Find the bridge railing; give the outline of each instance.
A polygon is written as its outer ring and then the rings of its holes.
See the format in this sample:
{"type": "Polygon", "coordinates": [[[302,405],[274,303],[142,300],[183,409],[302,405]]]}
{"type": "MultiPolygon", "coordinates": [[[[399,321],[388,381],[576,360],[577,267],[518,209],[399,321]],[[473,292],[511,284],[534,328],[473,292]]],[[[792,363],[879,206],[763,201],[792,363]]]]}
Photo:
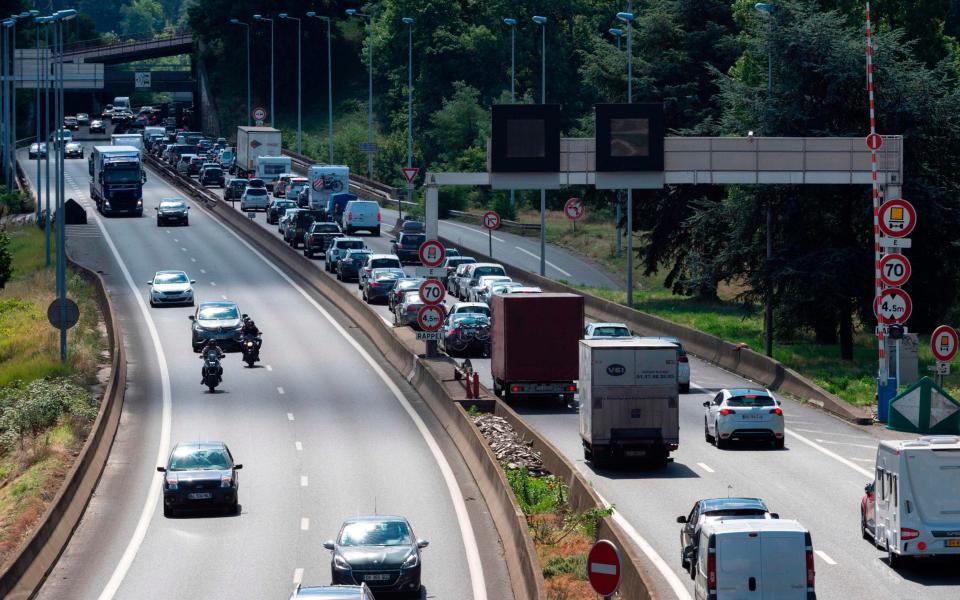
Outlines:
{"type": "Polygon", "coordinates": [[[87,59],[129,53],[141,50],[153,49],[168,46],[176,46],[184,44],[192,44],[193,36],[189,32],[172,36],[162,37],[138,41],[123,41],[105,45],[64,51],[64,59],[80,57],[87,59]]]}

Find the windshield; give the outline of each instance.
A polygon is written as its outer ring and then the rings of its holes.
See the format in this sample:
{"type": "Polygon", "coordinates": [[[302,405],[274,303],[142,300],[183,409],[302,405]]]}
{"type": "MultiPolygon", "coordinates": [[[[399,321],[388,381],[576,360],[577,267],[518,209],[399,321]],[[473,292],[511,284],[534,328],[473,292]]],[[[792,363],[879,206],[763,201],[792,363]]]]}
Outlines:
{"type": "Polygon", "coordinates": [[[402,247],[407,248],[419,248],[421,244],[425,241],[426,237],[425,235],[410,235],[408,234],[403,236],[400,243],[402,247]]]}
{"type": "Polygon", "coordinates": [[[187,277],[184,273],[159,273],[155,277],[154,284],[185,283],[189,281],[187,277]]]}
{"type": "Polygon", "coordinates": [[[344,241],[336,243],[336,247],[340,249],[359,249],[364,247],[364,242],[357,240],[351,240],[349,241],[344,241]]]}
{"type": "Polygon", "coordinates": [[[494,275],[501,276],[505,276],[506,274],[503,268],[498,266],[487,266],[485,267],[478,267],[474,268],[471,274],[473,279],[478,280],[480,277],[494,275]]]}
{"type": "Polygon", "coordinates": [[[620,337],[630,337],[631,335],[629,329],[622,327],[598,327],[593,330],[593,336],[620,337]]]}
{"type": "Polygon", "coordinates": [[[249,196],[264,196],[268,194],[265,188],[257,188],[248,188],[245,193],[249,196]]]}
{"type": "Polygon", "coordinates": [[[237,306],[206,306],[199,309],[198,319],[205,320],[226,320],[239,319],[239,312],[237,306]]]}
{"type": "Polygon", "coordinates": [[[758,407],[775,406],[775,401],[770,396],[756,396],[748,395],[746,396],[738,396],[729,398],[726,402],[727,406],[736,407],[758,407]]]}
{"type": "Polygon", "coordinates": [[[342,531],[339,540],[339,546],[362,546],[366,545],[383,546],[394,546],[409,545],[413,543],[409,529],[403,521],[390,521],[386,522],[360,522],[347,524],[342,531]]]}
{"type": "Polygon", "coordinates": [[[104,175],[104,182],[121,184],[126,183],[140,183],[141,177],[141,173],[139,168],[135,166],[130,167],[126,166],[120,167],[113,167],[107,166],[104,175]]]}
{"type": "Polygon", "coordinates": [[[278,175],[283,173],[287,171],[287,165],[281,164],[266,164],[262,166],[261,172],[266,175],[278,175]]]}
{"type": "Polygon", "coordinates": [[[351,261],[356,260],[364,260],[371,253],[367,252],[349,252],[346,257],[345,260],[351,261]]]}
{"type": "Polygon", "coordinates": [[[214,176],[218,176],[222,175],[222,170],[219,168],[217,168],[210,167],[205,170],[205,174],[214,176]]]}
{"type": "Polygon", "coordinates": [[[181,202],[161,202],[160,207],[161,210],[165,209],[176,210],[185,208],[185,204],[181,202]]]}
{"type": "Polygon", "coordinates": [[[226,470],[232,467],[224,449],[218,448],[207,449],[195,448],[177,448],[174,452],[167,471],[208,470],[226,470]]]}
{"type": "Polygon", "coordinates": [[[314,233],[337,233],[340,231],[338,225],[334,223],[314,223],[311,227],[311,231],[314,233]]]}
{"type": "Polygon", "coordinates": [[[401,266],[400,262],[396,259],[386,258],[381,258],[379,259],[373,259],[369,266],[372,268],[386,268],[391,267],[400,268],[401,266]]]}
{"type": "Polygon", "coordinates": [[[704,516],[713,518],[726,517],[763,517],[767,514],[763,509],[753,508],[741,508],[737,509],[723,509],[705,512],[704,516]]]}
{"type": "Polygon", "coordinates": [[[475,313],[481,314],[489,317],[491,314],[489,307],[481,306],[462,306],[457,308],[454,312],[454,314],[460,315],[464,314],[475,313]]]}

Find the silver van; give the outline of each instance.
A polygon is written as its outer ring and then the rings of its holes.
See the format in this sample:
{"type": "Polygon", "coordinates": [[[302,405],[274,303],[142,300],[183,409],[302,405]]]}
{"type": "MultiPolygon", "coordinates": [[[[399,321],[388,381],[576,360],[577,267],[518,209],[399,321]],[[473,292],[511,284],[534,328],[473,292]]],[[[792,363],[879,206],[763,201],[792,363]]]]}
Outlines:
{"type": "Polygon", "coordinates": [[[341,220],[341,224],[345,234],[349,236],[359,230],[365,230],[370,232],[374,236],[380,236],[381,213],[379,204],[375,201],[361,200],[354,200],[347,203],[342,213],[341,220]]]}

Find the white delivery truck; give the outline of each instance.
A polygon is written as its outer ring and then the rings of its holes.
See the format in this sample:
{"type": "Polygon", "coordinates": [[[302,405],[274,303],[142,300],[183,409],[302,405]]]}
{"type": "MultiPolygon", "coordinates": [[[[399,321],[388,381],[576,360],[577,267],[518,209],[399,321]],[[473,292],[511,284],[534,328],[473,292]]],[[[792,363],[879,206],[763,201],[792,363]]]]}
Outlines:
{"type": "Polygon", "coordinates": [[[740,600],[748,598],[759,600],[816,600],[815,573],[812,543],[810,532],[795,520],[737,519],[731,520],[719,519],[706,522],[701,526],[694,577],[695,600],[740,600]]]}
{"type": "Polygon", "coordinates": [[[290,157],[282,156],[268,156],[264,155],[256,158],[255,162],[254,177],[264,181],[268,190],[272,191],[275,183],[282,174],[291,173],[292,162],[290,157]]]}
{"type": "Polygon", "coordinates": [[[126,133],[128,134],[111,134],[111,146],[128,146],[135,147],[143,153],[144,149],[144,139],[143,135],[138,133],[134,134],[126,133]]]}
{"type": "Polygon", "coordinates": [[[334,214],[329,205],[330,196],[336,193],[349,192],[349,167],[345,165],[325,165],[315,164],[308,168],[309,189],[310,208],[327,210],[329,214],[334,214]]]}
{"type": "Polygon", "coordinates": [[[868,485],[862,506],[861,525],[865,537],[872,536],[876,545],[887,552],[892,567],[902,557],[911,556],[960,555],[960,437],[948,435],[922,437],[914,440],[882,440],[878,446],[874,482],[868,485]]]}
{"type": "Polygon", "coordinates": [[[261,156],[281,156],[281,132],[273,127],[240,126],[237,131],[236,158],[236,172],[239,177],[245,177],[255,172],[257,166],[256,159],[261,156]]]}
{"type": "Polygon", "coordinates": [[[584,457],[598,467],[609,463],[637,459],[659,466],[665,466],[670,452],[677,449],[679,444],[679,410],[677,346],[665,340],[633,339],[580,340],[579,345],[580,434],[584,450],[584,457]]]}

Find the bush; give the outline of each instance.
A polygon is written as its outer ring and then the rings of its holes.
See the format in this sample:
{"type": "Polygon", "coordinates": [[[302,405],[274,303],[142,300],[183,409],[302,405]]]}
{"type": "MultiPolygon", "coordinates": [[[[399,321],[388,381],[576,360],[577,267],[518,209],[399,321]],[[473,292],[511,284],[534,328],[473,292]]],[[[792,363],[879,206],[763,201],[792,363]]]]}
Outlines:
{"type": "Polygon", "coordinates": [[[83,427],[93,421],[98,413],[98,409],[85,389],[62,378],[40,379],[27,384],[18,381],[0,389],[0,448],[5,451],[10,451],[19,440],[21,447],[25,438],[29,436],[35,437],[62,420],[68,423],[73,428],[83,427]]]}
{"type": "Polygon", "coordinates": [[[545,578],[549,578],[565,574],[569,574],[580,580],[588,580],[586,567],[587,557],[583,554],[569,556],[559,556],[555,555],[547,558],[542,568],[542,573],[545,578]]]}
{"type": "Polygon", "coordinates": [[[26,194],[18,192],[0,192],[0,215],[30,213],[35,209],[33,199],[26,194]]]}
{"type": "Polygon", "coordinates": [[[13,273],[13,257],[10,248],[10,240],[6,232],[0,231],[0,290],[2,290],[10,279],[13,273]]]}

